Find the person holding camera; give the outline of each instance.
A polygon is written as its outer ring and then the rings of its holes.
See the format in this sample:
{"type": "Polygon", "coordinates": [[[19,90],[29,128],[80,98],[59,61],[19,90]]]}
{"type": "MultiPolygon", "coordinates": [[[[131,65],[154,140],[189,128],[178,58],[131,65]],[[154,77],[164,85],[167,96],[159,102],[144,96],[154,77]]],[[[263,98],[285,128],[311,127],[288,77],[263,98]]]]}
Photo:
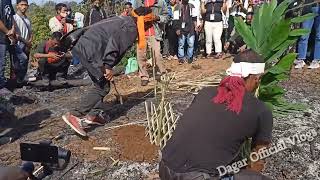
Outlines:
{"type": "Polygon", "coordinates": [[[56,32],[60,32],[64,35],[72,31],[73,29],[73,20],[68,18],[67,19],[68,14],[68,10],[67,5],[62,3],[58,3],[55,7],[56,13],[57,15],[49,20],[49,26],[50,28],[52,33],[56,32]]]}

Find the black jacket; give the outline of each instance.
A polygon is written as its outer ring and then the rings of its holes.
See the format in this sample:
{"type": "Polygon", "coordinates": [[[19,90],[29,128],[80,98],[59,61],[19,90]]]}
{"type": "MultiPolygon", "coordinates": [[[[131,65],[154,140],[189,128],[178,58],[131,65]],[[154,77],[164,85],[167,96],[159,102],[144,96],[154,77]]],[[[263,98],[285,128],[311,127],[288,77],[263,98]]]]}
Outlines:
{"type": "Polygon", "coordinates": [[[89,12],[87,14],[85,18],[85,26],[89,26],[98,22],[102,20],[107,18],[107,16],[105,10],[101,8],[99,9],[94,7],[92,8],[91,8],[89,12]]]}
{"type": "Polygon", "coordinates": [[[133,19],[129,17],[116,16],[102,21],[98,23],[93,25],[81,36],[79,40],[75,46],[72,50],[72,53],[74,56],[79,58],[83,66],[88,70],[90,74],[94,76],[98,79],[103,76],[101,69],[108,68],[106,69],[111,69],[120,62],[122,58],[128,49],[136,42],[137,36],[137,28],[135,23],[133,19]]]}

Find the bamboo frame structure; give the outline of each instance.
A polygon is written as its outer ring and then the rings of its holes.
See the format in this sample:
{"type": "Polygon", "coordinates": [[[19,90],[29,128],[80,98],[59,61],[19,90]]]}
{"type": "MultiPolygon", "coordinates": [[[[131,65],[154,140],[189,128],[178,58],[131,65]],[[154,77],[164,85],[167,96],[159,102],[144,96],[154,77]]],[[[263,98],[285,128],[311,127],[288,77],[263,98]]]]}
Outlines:
{"type": "Polygon", "coordinates": [[[166,143],[171,137],[174,130],[176,126],[177,120],[180,118],[174,112],[172,106],[172,104],[166,100],[166,92],[167,94],[169,84],[172,79],[173,78],[168,76],[164,76],[161,78],[161,82],[158,83],[159,87],[155,87],[155,88],[159,88],[159,99],[158,98],[155,100],[159,100],[159,105],[157,107],[153,102],[147,103],[149,102],[145,102],[146,113],[147,117],[147,123],[146,132],[150,139],[150,142],[160,147],[161,148],[165,147],[166,143]]]}

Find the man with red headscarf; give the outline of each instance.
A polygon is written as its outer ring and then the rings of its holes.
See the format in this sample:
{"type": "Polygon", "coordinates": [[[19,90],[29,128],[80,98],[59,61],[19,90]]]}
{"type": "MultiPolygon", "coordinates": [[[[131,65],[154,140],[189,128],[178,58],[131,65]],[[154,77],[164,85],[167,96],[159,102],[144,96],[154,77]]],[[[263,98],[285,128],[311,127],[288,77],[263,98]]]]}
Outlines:
{"type": "Polygon", "coordinates": [[[206,88],[200,91],[189,108],[178,122],[176,129],[167,144],[162,151],[162,160],[159,167],[159,172],[161,180],[184,180],[195,179],[199,180],[212,179],[233,179],[249,180],[257,179],[262,180],[270,178],[264,176],[259,173],[264,167],[264,161],[260,160],[254,163],[247,161],[241,161],[244,168],[238,172],[233,163],[243,159],[237,159],[241,146],[247,138],[252,138],[252,147],[254,151],[267,146],[271,143],[271,135],[273,124],[272,114],[265,104],[254,96],[254,92],[259,85],[261,76],[264,72],[265,65],[262,57],[249,49],[237,55],[234,60],[231,66],[227,71],[228,76],[222,80],[218,88],[206,88]],[[233,173],[228,169],[224,168],[231,165],[233,173]]]}

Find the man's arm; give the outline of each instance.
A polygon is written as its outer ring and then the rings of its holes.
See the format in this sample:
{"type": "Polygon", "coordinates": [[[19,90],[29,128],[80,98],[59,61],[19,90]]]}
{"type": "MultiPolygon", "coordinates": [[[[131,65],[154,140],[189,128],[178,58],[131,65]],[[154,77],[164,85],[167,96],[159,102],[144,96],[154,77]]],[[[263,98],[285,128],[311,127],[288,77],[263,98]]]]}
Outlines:
{"type": "Polygon", "coordinates": [[[115,38],[111,36],[105,49],[105,52],[106,56],[102,61],[104,62],[102,62],[105,68],[110,70],[116,65],[120,62],[119,55],[119,44],[115,38]]]}
{"type": "Polygon", "coordinates": [[[9,32],[9,31],[1,20],[0,21],[0,31],[4,33],[4,34],[8,34],[9,32]]]}
{"type": "MultiPolygon", "coordinates": [[[[272,134],[273,122],[272,112],[266,107],[265,106],[266,110],[265,111],[261,113],[258,119],[258,124],[257,131],[254,137],[252,142],[253,152],[258,152],[259,150],[260,149],[269,147],[271,143],[272,134]]],[[[248,167],[250,169],[257,172],[261,172],[264,168],[265,163],[265,159],[259,159],[259,160],[255,162],[251,162],[248,167]]]]}

